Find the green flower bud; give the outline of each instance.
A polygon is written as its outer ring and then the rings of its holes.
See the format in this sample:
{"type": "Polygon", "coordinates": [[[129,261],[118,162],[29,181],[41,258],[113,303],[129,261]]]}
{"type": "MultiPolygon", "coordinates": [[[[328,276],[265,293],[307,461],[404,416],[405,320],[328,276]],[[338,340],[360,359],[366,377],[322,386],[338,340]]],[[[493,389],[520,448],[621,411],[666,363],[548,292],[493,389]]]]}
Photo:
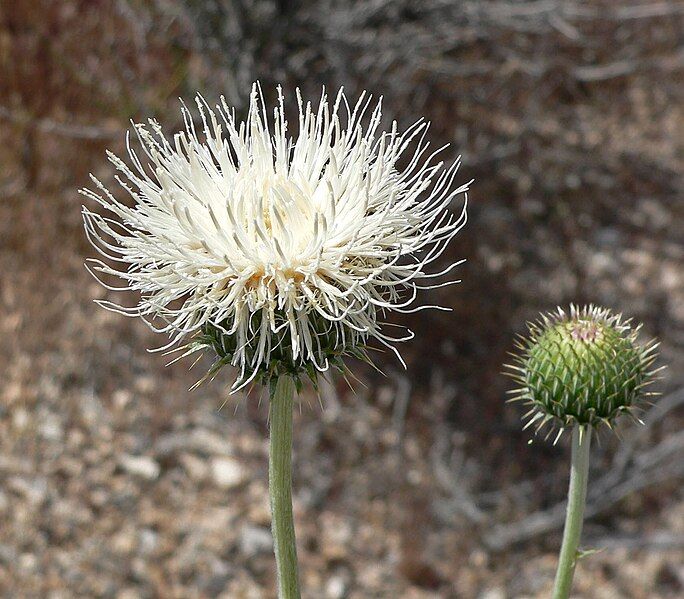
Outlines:
{"type": "Polygon", "coordinates": [[[559,308],[556,313],[542,316],[538,322],[529,324],[529,335],[518,339],[514,365],[507,365],[511,375],[521,386],[513,392],[513,401],[522,401],[531,408],[523,417],[527,420],[525,428],[537,424],[537,431],[547,424],[562,431],[575,425],[598,427],[601,423],[611,428],[621,414],[634,415],[634,410],[648,394],[643,389],[653,381],[655,372],[652,368],[658,343],[652,341],[643,345],[636,342],[641,325],[634,327],[620,315],[614,315],[607,309],[589,305],[582,308],[571,306],[569,315],[559,308]]]}

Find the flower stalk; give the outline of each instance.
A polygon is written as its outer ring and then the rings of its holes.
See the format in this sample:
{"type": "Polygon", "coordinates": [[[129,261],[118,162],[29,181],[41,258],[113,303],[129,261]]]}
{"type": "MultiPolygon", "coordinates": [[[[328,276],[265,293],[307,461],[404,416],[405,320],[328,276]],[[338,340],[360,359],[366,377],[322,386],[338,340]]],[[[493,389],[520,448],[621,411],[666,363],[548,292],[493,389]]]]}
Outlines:
{"type": "Polygon", "coordinates": [[[578,557],[578,548],[581,535],[586,500],[591,436],[592,428],[585,426],[577,426],[573,428],[572,441],[571,469],[565,525],[553,593],[553,599],[567,599],[570,594],[575,567],[578,557]]]}
{"type": "Polygon", "coordinates": [[[277,569],[278,591],[279,599],[300,599],[295,533],[292,504],[292,454],[294,381],[290,376],[280,375],[271,386],[269,413],[270,439],[269,456],[269,490],[272,519],[272,532],[277,569]]]}

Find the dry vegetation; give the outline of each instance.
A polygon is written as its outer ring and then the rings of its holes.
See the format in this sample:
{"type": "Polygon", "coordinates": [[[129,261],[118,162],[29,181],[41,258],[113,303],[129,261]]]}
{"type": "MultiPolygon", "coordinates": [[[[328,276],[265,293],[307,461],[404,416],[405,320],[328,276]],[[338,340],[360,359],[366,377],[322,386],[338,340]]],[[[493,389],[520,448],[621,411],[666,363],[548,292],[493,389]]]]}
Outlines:
{"type": "Polygon", "coordinates": [[[422,313],[412,321],[419,338],[406,349],[409,374],[381,355],[387,378],[362,370],[367,387],[323,386],[321,408],[313,394],[296,419],[296,500],[304,586],[308,597],[504,598],[548,596],[559,538],[567,463],[566,445],[528,444],[515,409],[502,403],[507,382],[498,375],[512,336],[536,311],[571,301],[595,301],[633,315],[663,341],[662,362],[671,365],[660,387],[665,394],[640,430],[625,429],[626,445],[605,437],[596,453],[585,544],[605,550],[583,561],[577,576],[577,596],[592,598],[680,597],[684,591],[684,440],[681,430],[684,411],[684,3],[676,0],[625,2],[386,0],[355,2],[322,1],[34,0],[0,4],[0,445],[0,596],[22,598],[268,597],[274,581],[266,498],[266,411],[257,398],[236,398],[219,411],[227,389],[219,382],[189,394],[185,389],[200,375],[144,351],[160,342],[141,323],[103,312],[90,301],[103,295],[81,266],[90,251],[81,232],[79,188],[92,170],[107,179],[103,148],[120,149],[128,120],[154,115],[170,127],[178,125],[178,95],[188,99],[199,89],[210,101],[223,94],[242,109],[250,82],[258,77],[270,95],[278,82],[318,95],[321,85],[384,94],[387,117],[407,123],[421,114],[431,120],[434,143],[451,142],[464,156],[463,178],[476,177],[470,224],[450,250],[469,259],[460,286],[444,289],[439,300],[455,309],[451,315],[422,313]]]}

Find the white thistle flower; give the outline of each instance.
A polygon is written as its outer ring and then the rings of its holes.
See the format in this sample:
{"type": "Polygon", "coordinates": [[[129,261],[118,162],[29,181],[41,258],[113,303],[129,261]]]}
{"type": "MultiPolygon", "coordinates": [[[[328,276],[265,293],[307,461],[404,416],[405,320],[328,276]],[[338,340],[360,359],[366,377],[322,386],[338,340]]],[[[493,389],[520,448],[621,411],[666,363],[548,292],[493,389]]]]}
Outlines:
{"type": "Polygon", "coordinates": [[[412,338],[411,330],[401,339],[384,334],[378,317],[388,310],[409,312],[420,287],[417,281],[446,274],[462,260],[437,273],[425,272],[466,221],[466,197],[457,216],[447,209],[453,198],[467,192],[468,186],[452,187],[460,161],[447,168],[434,160],[440,149],[430,153],[424,137],[429,126],[422,119],[400,134],[394,121],[390,132],[378,132],[381,115],[380,101],[371,109],[366,128],[361,127],[372,98],[364,93],[352,109],[341,89],[331,106],[324,92],[316,109],[298,94],[299,124],[297,137],[288,136],[281,93],[270,125],[259,86],[253,86],[247,120],[240,123],[223,98],[214,112],[199,95],[196,100],[202,126],[197,128],[187,107],[182,107],[185,129],[168,140],[155,120],[133,126],[146,157],[143,162],[126,137],[130,166],[111,152],[107,156],[122,175],[115,178],[133,199],[132,207],[116,199],[96,177],[91,177],[99,191],[80,191],[103,206],[114,218],[82,208],[88,239],[109,262],[90,260],[90,270],[117,276],[127,283],[122,289],[140,292],[139,304],[128,309],[103,300],[98,303],[123,314],[143,317],[154,330],[169,333],[171,341],[164,350],[190,337],[189,352],[210,345],[219,357],[212,372],[228,362],[239,369],[233,389],[242,387],[259,375],[264,380],[283,372],[313,376],[346,354],[364,355],[367,341],[374,339],[396,351],[392,343],[412,338]],[[406,167],[398,169],[400,156],[406,167]]]}

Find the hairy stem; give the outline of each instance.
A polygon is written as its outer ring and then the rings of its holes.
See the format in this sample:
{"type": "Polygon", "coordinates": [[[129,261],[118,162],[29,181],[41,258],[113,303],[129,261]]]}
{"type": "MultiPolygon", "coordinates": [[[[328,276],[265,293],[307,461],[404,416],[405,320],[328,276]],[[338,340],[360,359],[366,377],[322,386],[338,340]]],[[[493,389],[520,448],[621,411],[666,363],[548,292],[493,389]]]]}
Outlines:
{"type": "Polygon", "coordinates": [[[300,599],[295,533],[292,506],[292,451],[294,382],[290,376],[280,376],[271,392],[269,412],[270,439],[269,460],[269,489],[272,519],[272,531],[277,568],[278,590],[278,599],[300,599]]]}
{"type": "Polygon", "coordinates": [[[571,470],[565,526],[553,594],[553,599],[565,599],[569,598],[576,563],[586,501],[591,434],[591,427],[576,426],[573,430],[572,443],[571,470]]]}

